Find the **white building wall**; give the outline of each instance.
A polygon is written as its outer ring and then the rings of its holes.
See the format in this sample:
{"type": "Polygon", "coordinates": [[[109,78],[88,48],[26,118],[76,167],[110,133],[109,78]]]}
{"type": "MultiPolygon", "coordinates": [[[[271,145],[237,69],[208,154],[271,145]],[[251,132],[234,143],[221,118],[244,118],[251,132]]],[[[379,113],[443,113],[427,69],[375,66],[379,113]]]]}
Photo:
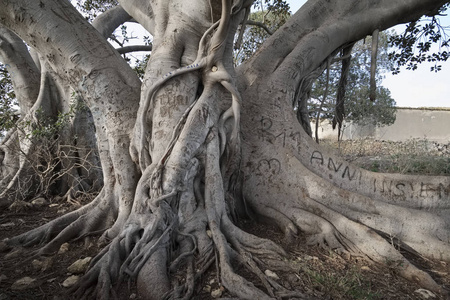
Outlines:
{"type": "MultiPolygon", "coordinates": [[[[424,139],[441,143],[450,143],[450,109],[422,108],[397,108],[396,120],[393,125],[380,127],[371,126],[360,126],[349,123],[344,124],[344,130],[343,139],[349,139],[372,138],[378,140],[403,141],[408,140],[413,138],[424,139]]],[[[337,139],[337,130],[332,130],[331,124],[327,121],[323,121],[319,127],[319,138],[324,139],[337,139]]],[[[312,128],[315,128],[315,124],[311,124],[312,128]]]]}

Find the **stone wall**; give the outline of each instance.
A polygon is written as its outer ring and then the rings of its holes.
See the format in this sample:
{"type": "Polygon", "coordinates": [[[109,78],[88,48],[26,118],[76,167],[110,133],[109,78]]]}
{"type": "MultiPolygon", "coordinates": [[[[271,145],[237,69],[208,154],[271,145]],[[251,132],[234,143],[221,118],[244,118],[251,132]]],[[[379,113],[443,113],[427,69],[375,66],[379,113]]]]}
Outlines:
{"type": "MultiPolygon", "coordinates": [[[[450,142],[450,108],[397,108],[396,119],[393,125],[380,127],[370,126],[360,126],[350,123],[344,124],[344,130],[343,139],[352,139],[371,138],[377,140],[400,141],[404,141],[412,139],[425,139],[439,143],[446,144],[450,142]]],[[[337,130],[332,130],[331,124],[327,121],[323,121],[320,125],[319,130],[319,139],[337,139],[337,130]]],[[[311,128],[316,128],[313,123],[311,128]]]]}

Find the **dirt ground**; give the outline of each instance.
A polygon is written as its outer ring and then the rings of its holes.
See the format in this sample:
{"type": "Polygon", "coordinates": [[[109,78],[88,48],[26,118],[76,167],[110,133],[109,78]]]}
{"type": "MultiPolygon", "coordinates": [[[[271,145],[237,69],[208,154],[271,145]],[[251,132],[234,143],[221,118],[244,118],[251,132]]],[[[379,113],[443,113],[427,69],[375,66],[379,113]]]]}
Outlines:
{"type": "MultiPolygon", "coordinates": [[[[305,245],[305,236],[299,236],[288,243],[278,229],[249,220],[244,220],[241,225],[245,230],[258,236],[268,238],[284,246],[288,253],[285,263],[291,267],[290,271],[282,270],[267,270],[275,273],[273,280],[291,290],[295,290],[303,294],[305,299],[428,299],[417,291],[421,287],[398,277],[395,266],[373,264],[361,258],[340,256],[332,251],[305,245]]],[[[96,244],[97,236],[85,240],[72,241],[65,245],[69,249],[48,257],[34,257],[32,251],[36,249],[0,249],[0,300],[19,299],[44,299],[59,300],[72,298],[67,288],[63,287],[63,282],[72,275],[67,269],[75,261],[88,257],[94,257],[99,250],[96,244]],[[25,277],[29,277],[35,280],[23,289],[13,288],[14,282],[25,277]]],[[[14,236],[43,224],[77,207],[76,205],[67,203],[64,199],[48,199],[47,203],[30,207],[23,207],[18,211],[6,209],[0,212],[0,240],[14,236]]],[[[231,297],[227,290],[220,286],[214,264],[198,284],[193,299],[213,299],[212,293],[215,297],[231,297]]],[[[404,254],[429,273],[440,284],[450,291],[450,263],[429,260],[404,254]]],[[[136,294],[134,282],[119,287],[118,299],[140,299],[136,294]]],[[[241,266],[237,272],[257,284],[258,280],[241,266]]],[[[435,295],[435,299],[446,299],[441,295],[435,295]]],[[[283,299],[299,299],[294,297],[283,299]]]]}

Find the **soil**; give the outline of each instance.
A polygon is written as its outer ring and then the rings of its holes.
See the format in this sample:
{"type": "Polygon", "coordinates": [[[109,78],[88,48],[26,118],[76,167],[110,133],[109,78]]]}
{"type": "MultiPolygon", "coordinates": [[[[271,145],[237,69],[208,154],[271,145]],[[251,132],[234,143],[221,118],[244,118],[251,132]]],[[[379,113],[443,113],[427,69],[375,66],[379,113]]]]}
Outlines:
{"type": "MultiPolygon", "coordinates": [[[[284,246],[288,253],[285,263],[291,268],[280,270],[269,270],[276,274],[274,280],[290,290],[295,290],[303,294],[305,299],[427,299],[417,292],[421,286],[405,280],[398,275],[395,266],[374,264],[362,258],[339,255],[333,251],[306,245],[305,236],[299,235],[294,240],[286,241],[283,234],[276,228],[250,220],[243,220],[240,225],[245,230],[258,236],[270,239],[284,246]]],[[[47,258],[32,256],[37,247],[7,249],[0,247],[0,300],[19,299],[49,299],[53,300],[70,299],[70,293],[62,284],[71,274],[67,269],[74,261],[87,257],[94,257],[99,250],[96,241],[98,237],[94,236],[80,240],[68,242],[68,251],[61,251],[47,258]],[[15,282],[25,276],[36,280],[32,284],[21,290],[11,288],[15,282]],[[37,261],[44,262],[44,265],[38,265],[37,261]]],[[[55,198],[44,204],[29,207],[25,205],[17,207],[13,210],[7,209],[0,211],[0,240],[12,237],[37,227],[85,203],[76,204],[70,203],[61,198],[55,198]]],[[[220,285],[214,264],[209,271],[198,283],[193,299],[213,299],[212,293],[218,297],[232,297],[230,293],[220,285]]],[[[413,256],[405,252],[405,255],[417,265],[428,272],[443,287],[450,291],[450,263],[429,260],[413,256]]],[[[119,288],[118,299],[139,299],[133,281],[119,288]]],[[[238,268],[238,273],[258,285],[258,280],[243,267],[238,268]]],[[[435,299],[446,299],[441,295],[435,295],[435,299]]],[[[288,297],[284,299],[297,299],[288,297]]]]}

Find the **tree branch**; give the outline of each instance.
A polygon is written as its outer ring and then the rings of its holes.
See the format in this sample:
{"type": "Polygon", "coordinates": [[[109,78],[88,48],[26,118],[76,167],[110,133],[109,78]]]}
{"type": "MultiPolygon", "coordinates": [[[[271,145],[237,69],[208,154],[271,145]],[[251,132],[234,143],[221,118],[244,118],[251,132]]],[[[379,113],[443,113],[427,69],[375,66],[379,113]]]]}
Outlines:
{"type": "Polygon", "coordinates": [[[106,38],[110,36],[118,26],[132,19],[130,15],[119,5],[101,14],[93,21],[92,25],[106,38]]]}
{"type": "Polygon", "coordinates": [[[257,26],[263,28],[269,35],[273,35],[273,33],[264,23],[251,20],[247,20],[246,24],[248,25],[257,26]]]}
{"type": "Polygon", "coordinates": [[[398,24],[418,19],[433,7],[440,7],[448,1],[442,0],[407,0],[399,2],[384,0],[373,2],[366,0],[352,0],[343,2],[335,2],[309,1],[292,17],[261,46],[257,55],[243,65],[242,70],[249,81],[253,81],[253,78],[260,78],[264,74],[277,81],[272,84],[287,86],[297,86],[302,77],[310,73],[326,60],[330,54],[350,41],[360,40],[366,36],[372,34],[375,29],[384,30],[398,24]],[[337,20],[334,22],[327,22],[333,18],[337,20]],[[325,9],[326,13],[316,13],[325,9]],[[379,22],[380,18],[384,20],[382,24],[379,22]]]}
{"type": "Polygon", "coordinates": [[[153,10],[153,4],[152,6],[153,1],[143,0],[128,1],[122,0],[117,0],[123,8],[130,15],[147,30],[150,34],[154,35],[155,23],[154,16],[155,14],[153,10]]]}
{"type": "Polygon", "coordinates": [[[29,52],[28,49],[21,39],[14,33],[0,24],[0,60],[4,65],[5,69],[9,72],[14,90],[20,107],[23,114],[25,114],[30,110],[38,96],[40,83],[40,73],[29,52]]]}
{"type": "Polygon", "coordinates": [[[116,48],[116,49],[119,53],[120,54],[124,54],[132,52],[147,51],[147,52],[152,51],[152,45],[133,45],[131,46],[127,46],[119,48],[116,48]]]}

